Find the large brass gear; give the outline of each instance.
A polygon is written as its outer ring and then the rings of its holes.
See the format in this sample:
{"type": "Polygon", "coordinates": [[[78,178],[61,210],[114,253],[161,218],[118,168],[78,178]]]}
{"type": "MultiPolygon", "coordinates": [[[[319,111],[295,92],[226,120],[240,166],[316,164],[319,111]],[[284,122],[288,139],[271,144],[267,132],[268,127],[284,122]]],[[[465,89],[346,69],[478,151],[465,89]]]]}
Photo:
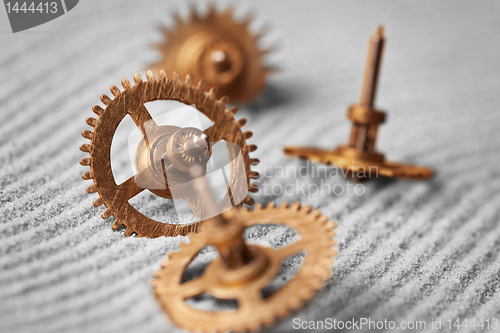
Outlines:
{"type": "MultiPolygon", "coordinates": [[[[336,223],[331,221],[317,210],[311,212],[311,206],[302,207],[298,202],[290,206],[286,203],[276,208],[272,202],[264,208],[258,203],[252,212],[245,207],[238,212],[226,212],[234,227],[234,219],[245,227],[266,224],[279,224],[291,227],[301,236],[300,240],[278,249],[252,244],[247,245],[251,252],[262,254],[256,258],[265,257],[267,261],[255,259],[238,271],[224,268],[220,255],[209,264],[201,277],[181,283],[185,270],[201,249],[216,242],[214,234],[203,229],[199,234],[190,236],[190,243],[181,243],[181,250],[176,253],[169,253],[168,260],[161,263],[163,267],[155,273],[156,278],[152,281],[156,295],[164,310],[175,324],[182,328],[195,332],[255,331],[263,325],[268,326],[272,325],[278,317],[284,318],[290,311],[299,309],[306,300],[312,297],[313,293],[321,288],[325,280],[331,276],[332,258],[337,252],[332,248],[336,243],[332,238],[335,234],[336,223]],[[289,282],[266,298],[262,297],[261,290],[274,278],[283,259],[305,250],[305,256],[298,272],[289,282]],[[218,299],[237,299],[239,307],[234,311],[214,312],[195,309],[185,302],[189,299],[207,292],[218,299]],[[226,282],[232,275],[234,282],[226,282]],[[252,272],[251,268],[261,267],[252,272]],[[234,280],[236,276],[245,278],[234,280]]],[[[226,252],[227,248],[222,246],[222,252],[226,252]]],[[[221,250],[215,245],[221,255],[221,250]]]]}
{"type": "Polygon", "coordinates": [[[257,96],[265,86],[267,75],[275,72],[273,68],[264,66],[262,57],[272,49],[259,49],[258,40],[264,33],[251,34],[249,27],[252,16],[248,15],[244,20],[240,22],[234,19],[233,9],[230,5],[224,12],[218,12],[213,4],[209,4],[208,10],[204,15],[200,15],[195,7],[191,7],[189,18],[186,23],[179,15],[175,15],[175,31],[167,27],[162,27],[162,32],[165,42],[156,44],[156,48],[163,56],[161,60],[151,65],[154,70],[163,68],[167,71],[177,71],[183,76],[189,74],[194,76],[195,83],[202,79],[206,81],[206,90],[216,86],[218,90],[217,97],[228,96],[232,102],[248,102],[257,96]]]}
{"type": "MultiPolygon", "coordinates": [[[[89,153],[90,157],[80,160],[81,165],[90,166],[91,171],[83,173],[83,179],[91,179],[95,183],[88,188],[87,193],[98,192],[99,196],[94,202],[94,206],[105,205],[107,209],[102,213],[102,218],[106,219],[112,215],[116,218],[112,226],[115,230],[122,226],[126,227],[125,236],[131,236],[134,232],[140,237],[150,237],[186,235],[197,231],[200,222],[182,225],[162,223],[145,216],[127,201],[147,188],[137,186],[135,175],[120,185],[116,184],[112,171],[110,157],[111,143],[117,127],[125,116],[130,115],[143,134],[143,141],[147,141],[144,124],[153,126],[152,132],[166,132],[166,136],[171,134],[173,126],[157,126],[144,105],[145,103],[158,100],[173,100],[194,106],[215,124],[203,131],[213,143],[223,139],[240,147],[244,166],[246,184],[249,191],[254,192],[259,189],[249,181],[258,177],[259,173],[251,171],[250,166],[258,164],[259,160],[249,158],[249,153],[256,150],[256,145],[246,145],[246,140],[253,136],[251,131],[242,132],[241,128],[246,124],[246,118],[235,120],[236,106],[226,110],[227,98],[215,99],[216,88],[212,88],[208,93],[204,91],[203,80],[194,87],[192,76],[188,75],[185,81],[181,81],[178,73],[174,73],[174,79],[167,79],[165,71],[161,69],[158,80],[151,70],[147,72],[147,82],[144,82],[139,74],[134,75],[135,86],[126,79],[121,80],[124,91],[112,85],[110,89],[115,99],[102,95],[101,100],[106,106],[105,110],[97,105],[92,108],[99,118],[87,118],[87,123],[95,129],[82,131],[82,135],[92,143],[80,145],[80,150],[89,153]]],[[[154,194],[171,199],[172,195],[166,182],[164,189],[150,189],[154,194]]],[[[252,205],[255,201],[247,195],[243,202],[252,205]]],[[[236,179],[232,165],[231,166],[230,180],[236,179]]],[[[198,202],[188,202],[193,210],[198,202]]]]}

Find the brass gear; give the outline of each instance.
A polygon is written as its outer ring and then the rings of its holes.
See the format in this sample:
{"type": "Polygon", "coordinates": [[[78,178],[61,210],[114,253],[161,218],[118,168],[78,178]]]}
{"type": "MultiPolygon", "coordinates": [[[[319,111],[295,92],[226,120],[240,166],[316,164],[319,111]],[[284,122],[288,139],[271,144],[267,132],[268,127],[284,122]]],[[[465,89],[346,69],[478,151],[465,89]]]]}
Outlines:
{"type": "MultiPolygon", "coordinates": [[[[253,211],[249,211],[246,207],[235,213],[237,221],[247,227],[262,224],[280,224],[291,227],[301,236],[300,240],[278,249],[252,244],[247,246],[255,253],[264,253],[268,262],[258,274],[237,283],[225,285],[222,281],[229,275],[237,272],[222,270],[220,256],[209,264],[201,277],[181,283],[184,272],[189,264],[203,247],[213,244],[214,234],[203,230],[198,234],[190,236],[190,243],[180,243],[180,252],[168,254],[168,260],[161,263],[163,268],[155,272],[156,279],[152,280],[156,295],[164,310],[175,324],[182,328],[195,332],[255,331],[263,325],[271,326],[278,317],[282,318],[288,315],[289,311],[299,309],[306,300],[311,298],[314,292],[320,289],[326,279],[330,277],[333,264],[332,258],[337,252],[332,248],[337,243],[332,238],[335,234],[336,223],[331,221],[317,210],[311,212],[311,206],[302,207],[298,202],[290,206],[286,203],[277,208],[271,203],[264,208],[258,203],[253,211]],[[266,298],[262,297],[261,290],[273,279],[283,259],[305,250],[306,254],[299,271],[289,282],[266,298]],[[187,304],[186,300],[207,292],[220,299],[237,299],[239,306],[237,310],[230,312],[211,312],[195,309],[187,304]]],[[[227,217],[233,212],[224,213],[227,217]]]]}
{"type": "Polygon", "coordinates": [[[242,22],[235,20],[231,5],[224,12],[218,12],[213,4],[209,4],[208,10],[204,15],[200,15],[195,7],[191,7],[189,18],[186,23],[177,13],[175,17],[175,31],[165,26],[161,28],[165,41],[155,45],[164,58],[150,66],[156,70],[163,68],[167,71],[177,71],[183,76],[189,74],[194,76],[195,83],[202,79],[206,81],[206,90],[216,86],[218,90],[217,97],[228,96],[232,102],[248,102],[257,96],[265,86],[266,76],[274,72],[273,68],[264,66],[262,57],[267,53],[271,52],[271,49],[259,49],[258,40],[264,33],[252,34],[249,29],[252,15],[248,15],[242,22]]]}
{"type": "MultiPolygon", "coordinates": [[[[256,145],[246,145],[246,140],[253,136],[251,131],[242,132],[241,128],[246,124],[246,119],[242,118],[237,121],[233,118],[238,108],[225,109],[227,98],[215,99],[216,88],[212,88],[209,92],[204,92],[204,84],[201,80],[197,86],[192,85],[192,76],[188,75],[185,81],[181,81],[178,73],[174,73],[173,80],[167,78],[165,71],[161,70],[158,80],[151,70],[147,72],[147,81],[143,82],[142,77],[138,74],[134,75],[135,86],[126,79],[121,80],[124,92],[115,86],[109,87],[115,98],[102,95],[101,100],[106,106],[105,110],[97,105],[92,108],[99,118],[87,117],[87,123],[95,129],[82,131],[83,137],[89,139],[92,143],[80,145],[80,150],[89,153],[90,157],[81,159],[80,165],[90,166],[90,171],[83,174],[83,179],[93,180],[94,184],[87,189],[88,193],[98,192],[99,196],[94,202],[94,206],[105,205],[107,209],[101,215],[104,220],[112,215],[116,218],[111,228],[116,230],[122,226],[126,227],[125,236],[131,236],[134,232],[140,237],[150,237],[186,235],[197,231],[200,222],[183,225],[169,224],[156,221],[139,212],[127,201],[145,189],[138,186],[134,176],[119,185],[115,182],[111,167],[110,154],[112,139],[117,128],[123,118],[129,114],[144,135],[144,124],[154,124],[155,128],[171,130],[172,126],[157,126],[143,104],[158,100],[173,100],[194,106],[215,124],[203,131],[213,143],[223,139],[240,147],[246,174],[245,178],[249,191],[254,192],[258,190],[257,186],[251,183],[250,179],[258,178],[259,174],[251,170],[249,166],[258,164],[260,160],[249,158],[249,153],[256,150],[256,145]]],[[[173,198],[166,183],[165,188],[160,190],[150,190],[155,194],[167,198],[173,198]]],[[[243,202],[252,205],[255,201],[247,195],[243,202]]],[[[236,178],[231,164],[231,182],[236,178]]],[[[189,204],[196,208],[197,201],[189,204]]]]}

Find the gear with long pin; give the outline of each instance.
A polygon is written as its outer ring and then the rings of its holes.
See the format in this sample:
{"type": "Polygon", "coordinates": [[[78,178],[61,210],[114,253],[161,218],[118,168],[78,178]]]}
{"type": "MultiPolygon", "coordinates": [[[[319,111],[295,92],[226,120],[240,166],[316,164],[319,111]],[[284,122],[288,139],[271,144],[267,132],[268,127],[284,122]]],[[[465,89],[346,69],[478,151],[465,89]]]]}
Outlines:
{"type": "Polygon", "coordinates": [[[201,16],[196,8],[191,7],[189,18],[186,22],[179,14],[175,15],[175,30],[164,26],[162,32],[165,41],[154,45],[162,55],[162,59],[150,66],[155,70],[164,69],[168,72],[178,71],[182,76],[189,74],[194,76],[195,83],[203,79],[206,83],[206,90],[216,86],[218,90],[217,97],[228,96],[232,102],[247,102],[253,99],[261,92],[265,85],[267,75],[272,74],[276,69],[263,64],[263,57],[273,49],[260,49],[258,45],[259,38],[264,35],[264,31],[254,34],[248,29],[253,16],[249,13],[241,22],[235,20],[232,6],[228,6],[225,11],[219,12],[213,4],[209,4],[205,14],[201,16]]]}
{"type": "Polygon", "coordinates": [[[180,243],[181,251],[168,254],[168,260],[161,263],[163,268],[155,272],[156,279],[152,280],[156,295],[162,307],[174,323],[180,327],[195,332],[245,332],[257,330],[264,325],[271,326],[278,317],[286,317],[290,311],[299,309],[305,301],[311,298],[315,292],[321,288],[325,280],[330,277],[333,264],[332,256],[336,256],[334,235],[336,223],[331,221],[317,210],[311,212],[311,206],[301,207],[300,203],[295,203],[290,206],[286,203],[278,207],[271,203],[264,208],[258,203],[252,212],[245,207],[238,211],[230,210],[207,221],[199,233],[190,235],[190,243],[180,243]],[[243,236],[244,228],[264,224],[279,224],[293,228],[301,236],[300,240],[276,249],[255,244],[247,244],[243,236]],[[275,277],[283,260],[305,250],[303,262],[295,276],[283,286],[265,298],[262,291],[275,277]],[[239,307],[233,311],[206,311],[195,308],[187,301],[206,292],[216,298],[230,300],[236,299],[239,307]],[[187,281],[182,281],[189,264],[206,245],[214,245],[219,255],[206,266],[203,275],[187,281]]]}
{"type": "Polygon", "coordinates": [[[356,181],[363,181],[373,176],[372,171],[378,176],[412,179],[427,179],[432,177],[433,171],[428,168],[387,161],[382,153],[375,151],[375,146],[379,124],[385,122],[385,112],[374,109],[374,103],[383,50],[385,39],[382,25],[377,30],[370,39],[367,61],[360,103],[349,108],[347,112],[347,117],[353,123],[348,145],[340,145],[335,151],[311,147],[285,147],[284,151],[286,155],[341,167],[348,177],[356,181]]]}
{"type": "Polygon", "coordinates": [[[164,70],[160,70],[158,80],[152,71],[147,72],[146,83],[138,73],[134,75],[134,86],[126,78],[121,81],[124,91],[113,85],[110,89],[115,99],[102,94],[101,101],[106,105],[105,109],[97,105],[92,108],[99,118],[87,117],[87,123],[94,129],[82,131],[82,135],[92,143],[80,145],[80,150],[91,155],[81,160],[80,165],[89,166],[91,170],[83,174],[83,179],[93,180],[94,184],[88,188],[87,193],[98,192],[99,196],[94,202],[95,207],[105,204],[106,208],[101,217],[105,219],[113,215],[116,219],[111,227],[116,230],[122,226],[126,227],[125,236],[131,236],[134,232],[140,237],[150,237],[186,235],[197,231],[200,223],[208,217],[202,197],[188,187],[192,180],[188,170],[195,165],[206,171],[206,164],[211,154],[211,146],[222,140],[236,148],[228,152],[231,158],[228,188],[244,189],[244,194],[237,203],[229,190],[224,197],[221,204],[239,207],[244,203],[252,205],[255,201],[247,195],[249,191],[254,192],[259,189],[249,181],[258,177],[259,173],[250,170],[251,165],[256,165],[260,161],[249,157],[249,153],[256,150],[256,145],[246,145],[246,140],[253,136],[251,131],[242,132],[241,128],[247,123],[245,117],[235,121],[236,106],[226,110],[227,98],[216,99],[216,88],[212,88],[209,92],[205,92],[203,80],[194,87],[192,75],[187,75],[185,81],[181,81],[178,73],[174,73],[173,79],[168,79],[164,70]],[[116,129],[126,115],[131,116],[143,137],[136,150],[135,163],[137,174],[120,184],[116,184],[111,165],[111,145],[116,129]],[[167,199],[184,198],[200,221],[185,225],[164,223],[152,219],[136,210],[128,201],[146,189],[159,196],[167,199]],[[188,105],[192,105],[212,121],[213,125],[203,131],[196,128],[182,128],[168,125],[158,126],[143,104],[158,100],[174,100],[188,105]]]}

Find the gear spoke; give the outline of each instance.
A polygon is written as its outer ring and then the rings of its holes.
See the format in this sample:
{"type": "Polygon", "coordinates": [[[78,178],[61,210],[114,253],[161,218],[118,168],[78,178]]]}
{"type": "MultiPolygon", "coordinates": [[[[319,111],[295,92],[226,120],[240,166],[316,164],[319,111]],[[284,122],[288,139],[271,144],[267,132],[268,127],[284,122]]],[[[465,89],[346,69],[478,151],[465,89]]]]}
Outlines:
{"type": "Polygon", "coordinates": [[[303,240],[299,240],[292,243],[281,248],[276,250],[277,254],[278,257],[282,260],[286,258],[302,251],[307,247],[307,243],[303,240]]]}
{"type": "Polygon", "coordinates": [[[206,281],[203,275],[201,277],[185,282],[179,285],[178,289],[177,289],[179,294],[186,300],[202,294],[206,292],[206,281]]]}
{"type": "Polygon", "coordinates": [[[141,106],[134,110],[129,113],[136,125],[139,129],[143,135],[148,146],[149,146],[148,139],[148,133],[151,133],[152,129],[157,126],[154,120],[149,112],[145,106],[141,104],[141,106]]]}
{"type": "Polygon", "coordinates": [[[239,308],[244,309],[251,309],[259,306],[263,301],[262,295],[260,291],[261,290],[252,289],[251,290],[247,290],[246,292],[240,294],[237,299],[239,308]]]}
{"type": "Polygon", "coordinates": [[[135,181],[135,176],[133,176],[118,186],[116,196],[114,197],[122,199],[123,201],[127,201],[134,197],[143,191],[145,189],[138,186],[135,181]]]}
{"type": "MultiPolygon", "coordinates": [[[[162,146],[167,146],[170,138],[179,128],[172,126],[159,126],[152,117],[145,104],[154,101],[175,100],[187,105],[196,105],[197,110],[213,121],[213,126],[206,131],[215,143],[222,139],[228,142],[243,147],[250,132],[241,132],[244,121],[234,121],[235,109],[226,109],[226,99],[216,99],[214,91],[205,92],[203,83],[193,85],[193,77],[189,75],[182,81],[178,73],[174,73],[173,79],[168,79],[165,72],[160,70],[158,80],[152,72],[147,73],[148,80],[144,82],[139,74],[134,75],[135,86],[125,79],[121,81],[124,89],[121,93],[114,85],[111,90],[117,98],[113,99],[103,97],[106,108],[94,107],[93,111],[98,115],[99,119],[90,118],[87,123],[96,129],[92,131],[86,130],[81,134],[92,142],[80,146],[80,149],[91,156],[82,159],[81,164],[90,166],[91,170],[83,174],[82,179],[91,179],[95,182],[86,190],[90,193],[99,192],[99,198],[94,201],[94,206],[106,205],[106,211],[101,215],[104,219],[115,215],[114,230],[123,225],[127,228],[126,238],[134,233],[141,237],[184,236],[198,230],[200,221],[185,225],[160,222],[150,218],[133,207],[129,200],[146,189],[158,196],[171,199],[173,190],[181,198],[185,198],[182,186],[173,186],[173,184],[183,184],[188,177],[180,172],[169,186],[165,187],[162,168],[160,162],[163,152],[151,159],[149,154],[153,140],[162,146]],[[115,132],[120,123],[127,116],[131,117],[143,136],[136,152],[135,160],[145,162],[144,167],[138,168],[137,174],[121,184],[117,184],[111,167],[110,150],[115,132]]],[[[244,168],[247,173],[258,160],[248,158],[248,152],[255,150],[255,145],[253,150],[246,149],[242,152],[244,168]]],[[[196,199],[196,194],[194,199],[189,202],[197,217],[203,216],[203,209],[195,204],[204,202],[196,199]]],[[[228,178],[233,179],[237,177],[236,170],[232,169],[228,178]]],[[[179,159],[176,167],[183,168],[183,160],[179,159]]],[[[247,186],[250,187],[250,177],[244,177],[247,186]]],[[[227,207],[230,198],[224,200],[222,206],[227,207]]]]}
{"type": "Polygon", "coordinates": [[[216,124],[213,125],[205,130],[204,133],[205,134],[208,136],[208,140],[212,146],[216,143],[223,139],[222,134],[223,136],[223,132],[220,127],[216,124]]]}

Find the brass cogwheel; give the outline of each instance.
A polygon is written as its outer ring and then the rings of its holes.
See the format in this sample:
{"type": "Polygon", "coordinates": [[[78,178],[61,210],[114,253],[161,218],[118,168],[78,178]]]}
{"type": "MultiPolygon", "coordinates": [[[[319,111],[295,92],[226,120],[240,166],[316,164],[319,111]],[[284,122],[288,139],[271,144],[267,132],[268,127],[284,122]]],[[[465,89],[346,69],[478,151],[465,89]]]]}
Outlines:
{"type": "Polygon", "coordinates": [[[154,273],[157,278],[152,281],[156,295],[164,310],[175,324],[182,328],[195,332],[255,331],[263,325],[271,326],[278,316],[282,318],[288,315],[289,311],[299,309],[305,301],[312,297],[314,292],[320,289],[326,279],[330,277],[333,264],[332,258],[337,253],[332,247],[337,243],[332,238],[335,234],[336,223],[328,220],[327,215],[321,215],[318,210],[311,212],[311,206],[302,207],[298,202],[290,206],[286,203],[277,208],[271,203],[263,209],[259,203],[252,212],[245,207],[238,212],[227,212],[222,215],[233,221],[224,226],[229,234],[236,224],[245,227],[263,224],[279,224],[292,227],[302,239],[278,249],[252,244],[246,245],[254,257],[253,261],[236,269],[229,269],[224,266],[224,257],[228,257],[229,248],[242,249],[241,243],[232,241],[234,237],[222,241],[217,239],[219,233],[209,232],[203,228],[199,234],[190,236],[190,243],[180,243],[181,249],[178,253],[168,253],[168,260],[161,263],[163,268],[154,273]],[[261,290],[272,281],[284,259],[305,250],[305,256],[298,272],[288,283],[267,297],[262,296],[261,290]],[[237,299],[239,309],[224,312],[204,311],[193,308],[185,301],[206,292],[219,299],[237,299]],[[201,249],[214,243],[220,255],[209,264],[201,277],[181,283],[185,270],[201,249]]]}
{"type": "Polygon", "coordinates": [[[175,15],[175,31],[167,27],[162,27],[162,33],[166,41],[155,45],[164,58],[150,66],[156,70],[163,68],[167,71],[177,71],[183,76],[189,74],[194,76],[195,83],[202,78],[206,83],[206,90],[216,86],[218,90],[217,97],[228,96],[232,102],[248,102],[257,96],[265,86],[266,76],[273,73],[275,69],[264,66],[262,57],[267,53],[271,52],[271,49],[259,49],[258,40],[264,33],[252,34],[248,28],[253,15],[249,15],[241,22],[234,19],[233,9],[230,5],[224,12],[218,12],[212,3],[204,15],[200,15],[196,8],[191,7],[189,18],[186,23],[179,15],[175,15]]]}
{"type": "MultiPolygon", "coordinates": [[[[95,183],[88,188],[87,193],[98,192],[99,196],[94,202],[94,206],[106,205],[106,209],[101,216],[104,220],[112,215],[116,218],[112,226],[115,230],[122,226],[126,227],[125,236],[131,236],[134,232],[140,237],[152,237],[185,235],[198,230],[199,222],[183,225],[168,224],[156,221],[140,213],[128,201],[147,188],[155,194],[172,200],[171,188],[176,185],[163,182],[163,189],[139,186],[136,181],[141,174],[135,175],[121,184],[116,184],[112,171],[110,157],[111,143],[117,127],[125,116],[130,115],[143,134],[143,139],[139,145],[136,157],[136,167],[142,157],[150,155],[142,153],[148,149],[148,135],[150,140],[155,139],[161,149],[165,148],[164,141],[178,133],[181,137],[191,138],[198,131],[215,143],[223,139],[238,146],[241,150],[243,165],[238,170],[244,170],[248,190],[254,192],[258,190],[256,185],[251,183],[250,179],[258,178],[259,174],[250,170],[250,166],[258,164],[259,160],[249,158],[249,153],[256,150],[256,145],[246,145],[246,140],[253,136],[251,131],[242,132],[241,128],[246,124],[246,118],[235,120],[236,106],[226,110],[227,98],[215,99],[216,89],[212,88],[209,92],[204,92],[204,82],[200,81],[197,86],[192,85],[192,76],[188,75],[185,81],[181,81],[178,73],[174,73],[174,79],[167,79],[165,71],[161,70],[158,80],[151,70],[147,72],[147,82],[144,82],[139,74],[134,75],[135,86],[126,79],[121,80],[124,92],[115,86],[109,87],[115,99],[101,95],[101,100],[106,106],[105,110],[96,104],[92,109],[98,115],[97,119],[91,117],[87,118],[87,123],[95,129],[82,131],[82,135],[92,143],[80,145],[80,150],[89,153],[90,157],[80,160],[81,165],[90,166],[91,171],[83,173],[83,179],[91,179],[95,183]],[[195,107],[215,124],[202,132],[193,128],[182,129],[172,126],[157,126],[144,104],[155,100],[175,100],[195,107]],[[141,151],[141,143],[144,147],[141,151]]],[[[194,202],[188,202],[195,213],[200,199],[195,197],[194,202]]],[[[240,178],[235,176],[236,171],[231,164],[230,182],[240,178]]],[[[243,202],[251,205],[255,202],[250,196],[244,197],[243,202]]],[[[182,165],[187,162],[180,159],[177,164],[182,165]]],[[[154,180],[154,174],[145,174],[154,180]]]]}

